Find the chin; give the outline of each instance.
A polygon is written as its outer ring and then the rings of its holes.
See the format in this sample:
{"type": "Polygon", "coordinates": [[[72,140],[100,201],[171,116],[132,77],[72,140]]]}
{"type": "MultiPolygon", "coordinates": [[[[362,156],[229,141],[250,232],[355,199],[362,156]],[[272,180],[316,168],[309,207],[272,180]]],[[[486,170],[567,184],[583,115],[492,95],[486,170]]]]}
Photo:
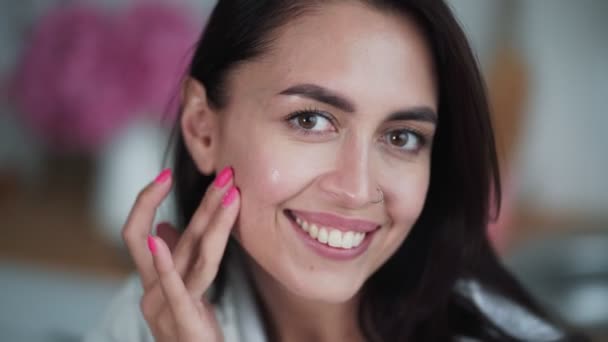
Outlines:
{"type": "Polygon", "coordinates": [[[346,274],[340,275],[333,272],[316,270],[317,271],[306,271],[286,278],[289,279],[277,279],[287,290],[296,296],[306,300],[334,304],[338,304],[348,302],[359,293],[363,283],[355,277],[346,274]]]}

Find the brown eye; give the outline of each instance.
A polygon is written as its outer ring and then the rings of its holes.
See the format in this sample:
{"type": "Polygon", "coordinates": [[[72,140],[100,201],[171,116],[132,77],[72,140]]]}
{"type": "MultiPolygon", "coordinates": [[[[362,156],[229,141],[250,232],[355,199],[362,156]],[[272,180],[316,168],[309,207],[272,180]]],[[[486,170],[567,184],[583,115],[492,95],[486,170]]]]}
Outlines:
{"type": "Polygon", "coordinates": [[[309,130],[314,128],[316,126],[317,122],[317,116],[319,115],[313,114],[302,114],[297,118],[298,124],[301,128],[309,130]]]}
{"type": "Polygon", "coordinates": [[[409,130],[397,130],[386,133],[385,138],[388,144],[405,152],[413,152],[419,150],[423,146],[424,142],[420,135],[416,133],[409,130]]]}
{"type": "Polygon", "coordinates": [[[299,131],[307,134],[312,133],[318,134],[330,132],[335,132],[335,127],[330,119],[325,115],[321,113],[314,111],[305,111],[301,112],[297,112],[289,117],[287,121],[291,127],[299,131]]]}
{"type": "Polygon", "coordinates": [[[409,138],[408,133],[409,135],[409,132],[401,131],[396,131],[398,132],[393,132],[389,133],[389,139],[391,144],[397,146],[401,147],[406,145],[408,142],[409,138]]]}

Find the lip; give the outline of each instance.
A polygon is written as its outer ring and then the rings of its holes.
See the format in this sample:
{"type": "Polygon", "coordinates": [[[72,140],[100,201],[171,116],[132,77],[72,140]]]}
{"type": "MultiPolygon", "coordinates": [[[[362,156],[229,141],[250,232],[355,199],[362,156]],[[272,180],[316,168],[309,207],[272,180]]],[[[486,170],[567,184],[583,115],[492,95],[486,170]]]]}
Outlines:
{"type": "Polygon", "coordinates": [[[355,259],[367,250],[377,229],[367,232],[365,237],[359,246],[349,249],[336,248],[319,242],[315,239],[314,239],[297,224],[294,219],[289,213],[285,212],[285,215],[294,229],[296,234],[304,243],[306,245],[319,255],[325,258],[341,261],[345,261],[355,259]]]}
{"type": "Polygon", "coordinates": [[[288,210],[294,215],[310,223],[313,223],[319,226],[331,227],[345,232],[348,231],[352,231],[365,233],[369,233],[379,228],[380,224],[368,221],[357,219],[349,219],[340,217],[332,214],[326,213],[311,212],[295,210],[288,210]]]}

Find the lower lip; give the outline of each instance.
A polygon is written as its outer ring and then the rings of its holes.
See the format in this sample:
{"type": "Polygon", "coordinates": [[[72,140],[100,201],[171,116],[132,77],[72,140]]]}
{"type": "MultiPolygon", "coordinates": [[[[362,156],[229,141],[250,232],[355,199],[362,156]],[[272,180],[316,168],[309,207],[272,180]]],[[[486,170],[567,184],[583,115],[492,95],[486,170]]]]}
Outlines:
{"type": "Polygon", "coordinates": [[[358,247],[347,249],[335,248],[325,244],[321,243],[314,239],[306,232],[294,221],[290,217],[286,215],[289,221],[295,230],[297,235],[302,239],[305,244],[318,254],[323,257],[336,260],[352,260],[365,252],[370,244],[373,236],[377,230],[367,233],[364,239],[358,247]]]}

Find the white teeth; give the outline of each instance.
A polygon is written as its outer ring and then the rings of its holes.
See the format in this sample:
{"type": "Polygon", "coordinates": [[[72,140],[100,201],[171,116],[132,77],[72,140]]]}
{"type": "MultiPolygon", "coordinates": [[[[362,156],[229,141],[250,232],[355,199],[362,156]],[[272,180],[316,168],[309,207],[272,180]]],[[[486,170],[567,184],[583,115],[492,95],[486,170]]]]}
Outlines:
{"type": "Polygon", "coordinates": [[[345,249],[353,248],[352,247],[353,245],[354,233],[350,231],[343,234],[342,239],[342,243],[341,247],[345,249]]]}
{"type": "Polygon", "coordinates": [[[363,233],[356,233],[354,234],[353,243],[353,247],[358,247],[361,243],[365,237],[365,234],[363,233]]]}
{"type": "Polygon", "coordinates": [[[328,234],[327,230],[323,227],[319,229],[319,233],[317,239],[319,242],[323,243],[327,243],[328,241],[328,234]]]}
{"type": "Polygon", "coordinates": [[[318,237],[318,228],[315,224],[311,224],[308,232],[311,237],[315,239],[318,237]]]}
{"type": "Polygon", "coordinates": [[[300,227],[311,236],[311,238],[315,239],[321,243],[337,248],[348,249],[358,247],[364,239],[367,233],[353,231],[343,232],[335,228],[318,226],[315,224],[309,223],[296,216],[295,220],[300,227]]]}
{"type": "Polygon", "coordinates": [[[296,222],[302,227],[304,231],[308,232],[309,230],[309,226],[308,222],[304,221],[298,217],[296,217],[296,222]]]}
{"type": "Polygon", "coordinates": [[[342,234],[340,231],[336,230],[332,230],[329,235],[328,242],[329,245],[333,247],[341,247],[342,245],[342,234]]]}

